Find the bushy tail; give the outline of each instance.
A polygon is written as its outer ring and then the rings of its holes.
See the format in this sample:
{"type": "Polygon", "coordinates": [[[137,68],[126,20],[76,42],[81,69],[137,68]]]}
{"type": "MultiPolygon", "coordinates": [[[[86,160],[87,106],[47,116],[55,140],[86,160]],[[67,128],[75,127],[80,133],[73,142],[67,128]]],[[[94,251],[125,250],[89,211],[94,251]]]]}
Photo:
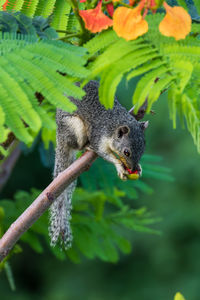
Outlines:
{"type": "MultiPolygon", "coordinates": [[[[70,248],[73,239],[72,234],[70,223],[71,217],[72,203],[71,205],[72,195],[74,190],[76,186],[76,180],[69,185],[66,189],[53,203],[50,208],[50,220],[49,233],[51,240],[51,246],[55,246],[59,238],[65,248],[70,248]]],[[[54,172],[54,178],[61,172],[65,169],[75,160],[75,156],[76,152],[72,149],[60,147],[57,142],[56,155],[55,165],[54,172]]]]}

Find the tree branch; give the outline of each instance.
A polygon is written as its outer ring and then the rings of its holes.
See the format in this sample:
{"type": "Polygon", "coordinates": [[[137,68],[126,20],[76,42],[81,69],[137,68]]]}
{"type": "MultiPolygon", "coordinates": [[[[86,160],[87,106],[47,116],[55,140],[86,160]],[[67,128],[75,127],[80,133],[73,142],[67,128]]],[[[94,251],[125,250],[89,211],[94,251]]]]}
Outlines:
{"type": "Polygon", "coordinates": [[[86,171],[97,157],[97,154],[91,151],[88,151],[85,153],[65,170],[56,177],[50,184],[34,201],[15,222],[11,225],[7,231],[0,240],[0,262],[4,259],[23,233],[27,231],[32,225],[50,206],[53,202],[65,189],[69,184],[83,172],[86,171]]]}
{"type": "MultiPolygon", "coordinates": [[[[82,172],[87,171],[90,166],[98,156],[95,152],[91,151],[86,151],[83,155],[72,164],[65,170],[58,175],[49,185],[34,201],[15,222],[11,224],[11,225],[7,231],[0,240],[0,261],[2,261],[8,254],[17,241],[18,241],[22,234],[26,232],[33,224],[51,205],[56,198],[65,190],[67,186],[77,178],[82,172]]],[[[138,114],[133,114],[134,106],[129,112],[138,120],[144,117],[146,110],[147,102],[139,110],[138,114]]]]}

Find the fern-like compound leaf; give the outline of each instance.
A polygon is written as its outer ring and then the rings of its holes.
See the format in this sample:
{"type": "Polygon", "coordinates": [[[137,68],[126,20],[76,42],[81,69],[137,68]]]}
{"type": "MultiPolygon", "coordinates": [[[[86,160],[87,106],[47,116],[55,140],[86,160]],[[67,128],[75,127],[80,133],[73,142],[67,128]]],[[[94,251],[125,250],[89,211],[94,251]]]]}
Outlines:
{"type": "MultiPolygon", "coordinates": [[[[65,30],[67,29],[67,25],[69,20],[69,17],[71,9],[71,5],[66,1],[61,0],[57,0],[55,4],[55,9],[53,15],[53,19],[51,23],[51,26],[57,30],[65,30]]],[[[64,36],[67,34],[63,33],[60,33],[59,36],[64,36]]]]}
{"type": "Polygon", "coordinates": [[[168,71],[168,69],[163,65],[151,71],[142,77],[138,84],[137,84],[135,92],[133,96],[133,104],[135,104],[135,111],[144,103],[149,94],[149,92],[152,88],[154,85],[156,80],[161,76],[165,76],[168,71]]]}
{"type": "Polygon", "coordinates": [[[133,53],[128,54],[122,58],[124,59],[119,62],[116,62],[110,65],[110,67],[105,70],[102,74],[101,77],[99,93],[100,102],[105,105],[106,108],[112,108],[114,100],[114,98],[117,87],[123,76],[126,73],[137,66],[137,65],[142,63],[148,61],[150,57],[153,58],[156,56],[155,51],[148,48],[144,48],[144,49],[134,51],[133,53]]]}
{"type": "MultiPolygon", "coordinates": [[[[135,112],[142,105],[148,97],[148,110],[149,112],[153,103],[159,99],[160,94],[167,90],[168,92],[170,116],[173,122],[174,129],[176,125],[176,114],[178,113],[182,122],[185,118],[189,132],[190,131],[198,149],[200,149],[199,139],[197,133],[197,120],[200,120],[199,108],[200,84],[200,69],[199,65],[200,49],[200,41],[198,37],[200,30],[199,24],[192,24],[192,32],[184,40],[176,41],[175,39],[166,37],[160,34],[159,29],[159,25],[165,15],[157,13],[153,15],[146,16],[149,26],[148,33],[134,41],[127,41],[116,37],[112,30],[99,34],[85,45],[89,52],[88,58],[92,58],[89,67],[91,74],[91,78],[100,76],[100,84],[99,95],[101,103],[107,108],[111,108],[113,104],[115,93],[118,85],[124,76],[128,81],[136,76],[139,80],[133,95],[133,102],[135,105],[135,112]],[[194,117],[189,118],[183,106],[189,108],[194,117]],[[98,57],[94,60],[93,55],[98,53],[98,57]],[[111,36],[111,41],[108,40],[111,36]]],[[[186,7],[186,1],[183,2],[186,7]]]]}
{"type": "Polygon", "coordinates": [[[92,39],[88,41],[88,42],[84,44],[84,47],[89,50],[90,55],[94,55],[96,53],[101,50],[101,51],[108,47],[110,45],[114,42],[118,40],[119,39],[115,32],[112,30],[108,30],[101,33],[102,34],[97,35],[92,39]]]}
{"type": "Polygon", "coordinates": [[[59,41],[43,41],[37,42],[37,39],[25,36],[14,34],[1,34],[0,36],[1,43],[0,44],[0,78],[1,82],[0,99],[0,111],[1,121],[0,126],[1,130],[0,141],[4,141],[9,130],[13,132],[18,139],[28,144],[32,142],[35,135],[38,133],[42,126],[50,130],[55,130],[55,125],[54,114],[48,112],[45,105],[40,105],[36,98],[36,94],[40,93],[47,103],[51,104],[51,110],[59,107],[67,111],[71,112],[77,107],[69,100],[69,96],[81,99],[85,92],[72,82],[86,77],[89,73],[84,66],[86,62],[85,54],[86,50],[81,48],[65,44],[59,41]]]}

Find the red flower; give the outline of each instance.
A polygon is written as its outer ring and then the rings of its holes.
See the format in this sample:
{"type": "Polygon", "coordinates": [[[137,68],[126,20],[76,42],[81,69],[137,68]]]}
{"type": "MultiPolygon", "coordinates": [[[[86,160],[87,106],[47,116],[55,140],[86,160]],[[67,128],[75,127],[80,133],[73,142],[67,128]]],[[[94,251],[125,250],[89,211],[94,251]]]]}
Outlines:
{"type": "Polygon", "coordinates": [[[108,17],[101,11],[102,4],[102,0],[101,0],[96,7],[97,8],[85,10],[80,10],[79,13],[82,18],[84,21],[86,29],[94,33],[99,32],[100,32],[103,30],[108,28],[108,27],[113,25],[113,21],[108,17]]]}
{"type": "Polygon", "coordinates": [[[3,10],[5,11],[8,4],[8,0],[2,5],[3,10]]]}
{"type": "Polygon", "coordinates": [[[114,7],[113,3],[108,3],[107,5],[106,3],[106,8],[109,15],[112,17],[114,12],[114,7]]]}

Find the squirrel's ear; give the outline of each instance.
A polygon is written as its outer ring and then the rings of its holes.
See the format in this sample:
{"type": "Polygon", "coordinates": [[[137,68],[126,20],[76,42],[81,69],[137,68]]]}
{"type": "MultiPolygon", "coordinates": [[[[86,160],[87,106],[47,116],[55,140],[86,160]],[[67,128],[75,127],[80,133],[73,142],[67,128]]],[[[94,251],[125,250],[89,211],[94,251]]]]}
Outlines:
{"type": "Polygon", "coordinates": [[[117,129],[117,134],[118,138],[120,138],[124,135],[128,134],[130,130],[130,128],[129,127],[125,125],[126,126],[121,126],[118,128],[117,129]]]}
{"type": "Polygon", "coordinates": [[[148,128],[149,124],[149,121],[142,121],[144,122],[139,122],[140,125],[143,130],[146,130],[144,129],[148,128]]]}
{"type": "Polygon", "coordinates": [[[147,109],[148,103],[147,97],[146,99],[142,106],[139,108],[137,113],[134,113],[134,110],[135,106],[133,107],[132,108],[129,112],[130,114],[134,116],[134,118],[138,121],[142,119],[143,119],[143,118],[145,115],[147,109]]]}

